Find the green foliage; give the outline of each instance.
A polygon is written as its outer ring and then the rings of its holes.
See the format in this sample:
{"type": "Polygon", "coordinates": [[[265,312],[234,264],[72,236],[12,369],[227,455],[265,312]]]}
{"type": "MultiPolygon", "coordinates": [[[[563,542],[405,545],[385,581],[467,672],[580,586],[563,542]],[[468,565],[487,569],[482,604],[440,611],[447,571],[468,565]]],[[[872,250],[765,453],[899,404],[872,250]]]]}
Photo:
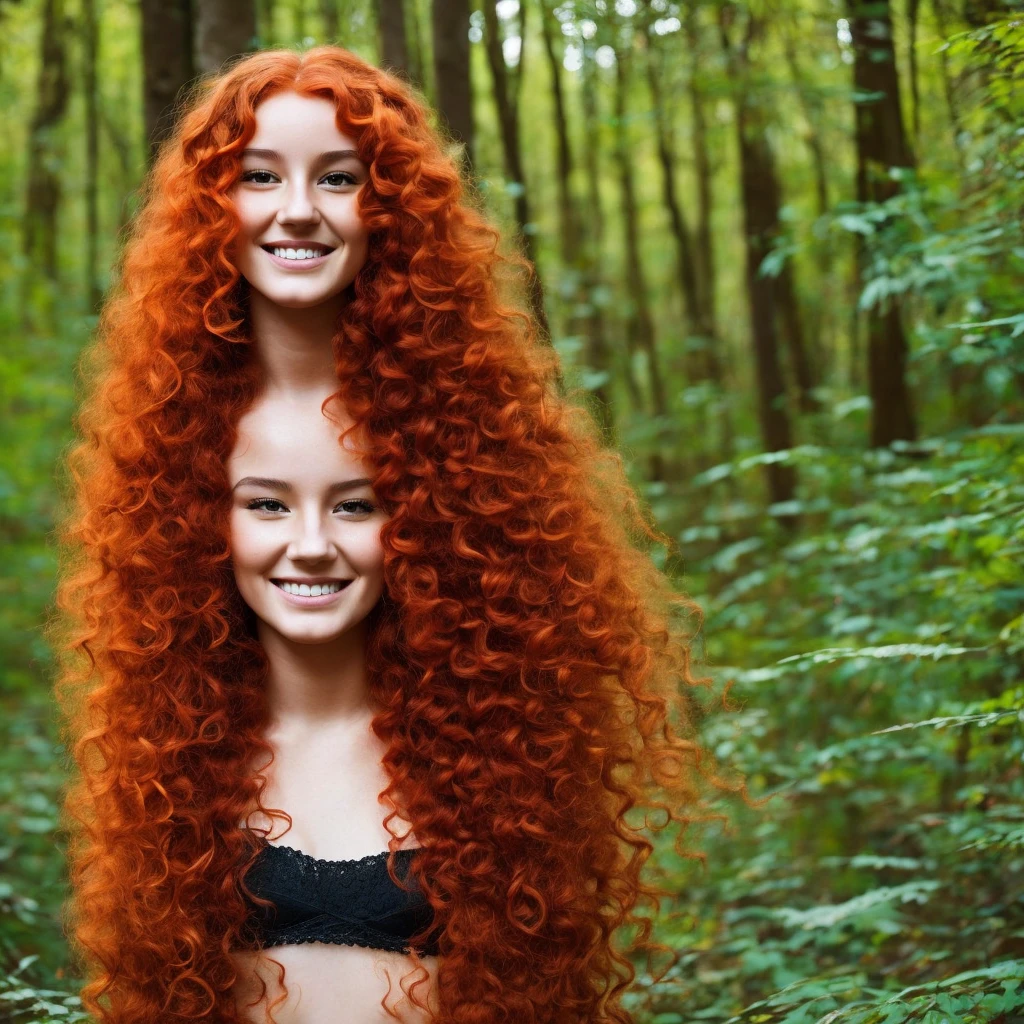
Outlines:
{"type": "MultiPolygon", "coordinates": [[[[805,0],[776,9],[763,41],[756,100],[776,115],[770,129],[786,192],[785,235],[760,270],[773,278],[792,268],[819,367],[822,409],[797,420],[798,443],[786,452],[760,452],[744,318],[740,215],[735,202],[732,89],[720,48],[718,19],[763,4],[694,3],[696,53],[683,29],[687,4],[650,0],[664,95],[686,97],[692,75],[705,99],[721,324],[714,342],[689,337],[680,317],[678,274],[662,201],[641,47],[627,95],[648,275],[672,414],[655,418],[643,401],[652,366],[621,339],[632,297],[623,290],[622,213],[612,166],[614,60],[590,68],[601,209],[586,208],[588,223],[605,218],[597,253],[604,275],[584,295],[558,256],[553,134],[536,18],[528,32],[522,100],[527,176],[555,341],[571,385],[611,393],[622,447],[661,527],[679,541],[679,551],[652,553],[707,610],[702,653],[714,686],[702,711],[702,737],[725,767],[743,773],[760,804],[723,803],[729,826],[700,835],[707,866],[680,858],[660,834],[652,869],[679,896],[659,915],[655,936],[679,954],[672,966],[641,963],[628,1002],[642,1024],[878,1024],[1015,1021],[1024,1017],[1024,456],[1022,272],[1024,21],[1010,18],[941,38],[921,14],[919,164],[885,205],[853,204],[852,91],[835,4],[805,0]],[[925,441],[865,452],[867,397],[860,393],[864,355],[855,319],[899,297],[912,343],[910,375],[925,441]],[[774,463],[798,469],[799,490],[789,503],[765,504],[762,474],[774,463]],[[616,354],[606,367],[595,367],[578,319],[597,309],[616,354]],[[711,344],[726,366],[725,385],[691,377],[687,357],[711,344]],[[809,143],[816,135],[826,154],[831,209],[818,210],[809,143]],[[847,285],[858,246],[867,272],[855,289],[847,285]],[[788,65],[785,33],[808,42],[788,65]],[[650,482],[657,456],[668,472],[650,482]]],[[[52,666],[39,629],[53,592],[54,471],[70,435],[75,360],[93,326],[81,284],[80,103],[65,126],[62,287],[50,287],[17,257],[26,119],[14,119],[0,196],[6,262],[0,268],[0,331],[11,340],[0,361],[0,547],[5,567],[0,604],[0,1020],[84,1021],[59,917],[65,882],[58,810],[66,754],[54,740],[48,689],[52,666]]],[[[106,5],[102,82],[101,223],[107,265],[141,168],[140,110],[122,97],[138,94],[137,9],[118,0],[106,5]]],[[[5,34],[0,90],[6,109],[29,105],[38,4],[0,4],[5,34]]],[[[613,17],[604,3],[561,4],[556,16],[581,62],[633,34],[629,0],[613,17]]],[[[505,219],[515,187],[501,181],[499,139],[487,89],[476,95],[482,197],[505,219]]],[[[696,217],[690,109],[676,102],[672,122],[685,214],[696,217]]],[[[280,0],[265,31],[278,44],[319,31],[295,0],[280,0]]],[[[355,49],[370,56],[373,32],[370,6],[352,7],[355,49]]],[[[569,125],[582,179],[587,132],[579,115],[569,125]]],[[[583,78],[566,74],[569,112],[582,110],[583,78]]]]}

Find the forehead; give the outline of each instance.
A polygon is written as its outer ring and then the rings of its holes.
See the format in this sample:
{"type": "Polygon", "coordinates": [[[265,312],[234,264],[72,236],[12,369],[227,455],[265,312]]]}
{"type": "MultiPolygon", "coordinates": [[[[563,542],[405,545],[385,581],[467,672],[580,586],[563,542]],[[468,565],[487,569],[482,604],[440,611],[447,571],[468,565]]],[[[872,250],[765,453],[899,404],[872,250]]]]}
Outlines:
{"type": "Polygon", "coordinates": [[[352,448],[355,442],[350,437],[343,448],[338,439],[341,432],[351,424],[350,418],[335,405],[328,407],[328,416],[321,411],[318,403],[307,398],[292,400],[276,398],[263,400],[239,420],[236,442],[227,464],[231,486],[244,476],[252,475],[278,478],[300,485],[318,486],[323,483],[331,484],[346,476],[366,475],[366,464],[352,448]]]}
{"type": "Polygon", "coordinates": [[[293,152],[319,152],[327,150],[356,148],[355,140],[338,129],[336,121],[336,111],[334,103],[326,98],[306,96],[293,91],[283,91],[264,99],[255,109],[256,131],[248,146],[252,148],[265,148],[293,152]]]}

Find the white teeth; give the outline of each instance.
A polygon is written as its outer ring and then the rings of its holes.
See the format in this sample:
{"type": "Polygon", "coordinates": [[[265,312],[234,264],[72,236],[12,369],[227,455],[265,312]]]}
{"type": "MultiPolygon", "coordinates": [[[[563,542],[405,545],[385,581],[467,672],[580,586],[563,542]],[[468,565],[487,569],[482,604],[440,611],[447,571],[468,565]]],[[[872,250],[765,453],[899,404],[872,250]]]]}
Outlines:
{"type": "Polygon", "coordinates": [[[284,248],[276,247],[272,250],[277,257],[293,260],[297,260],[318,258],[326,254],[326,250],[322,250],[307,248],[284,248]]]}
{"type": "Polygon", "coordinates": [[[309,585],[290,582],[283,582],[278,584],[285,592],[297,596],[320,596],[337,593],[342,589],[342,584],[337,582],[333,583],[309,585]]]}

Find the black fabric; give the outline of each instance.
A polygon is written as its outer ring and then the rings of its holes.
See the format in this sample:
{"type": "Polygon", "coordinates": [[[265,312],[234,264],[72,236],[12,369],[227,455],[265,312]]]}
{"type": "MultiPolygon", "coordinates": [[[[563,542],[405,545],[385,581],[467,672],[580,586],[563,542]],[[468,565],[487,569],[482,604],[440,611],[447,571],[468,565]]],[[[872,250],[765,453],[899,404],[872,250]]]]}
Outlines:
{"type": "MultiPolygon", "coordinates": [[[[247,899],[260,947],[317,942],[353,945],[407,953],[409,939],[433,920],[432,910],[410,875],[409,866],[417,848],[396,851],[396,875],[413,889],[406,893],[393,882],[387,873],[387,850],[355,860],[337,861],[323,860],[285,846],[265,842],[245,880],[251,892],[274,902],[274,907],[261,907],[247,899]]],[[[421,955],[438,955],[436,941],[427,941],[420,950],[421,955]]]]}

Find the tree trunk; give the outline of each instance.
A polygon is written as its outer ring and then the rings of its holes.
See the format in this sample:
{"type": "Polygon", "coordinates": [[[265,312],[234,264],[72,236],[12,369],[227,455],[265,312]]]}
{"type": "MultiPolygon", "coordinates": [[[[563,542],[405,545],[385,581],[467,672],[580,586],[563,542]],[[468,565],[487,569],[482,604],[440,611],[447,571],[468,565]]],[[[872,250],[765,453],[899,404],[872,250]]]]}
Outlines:
{"type": "MultiPolygon", "coordinates": [[[[583,155],[587,186],[587,216],[581,225],[586,231],[585,250],[588,262],[587,287],[587,343],[588,363],[596,372],[610,374],[612,366],[608,342],[605,332],[606,312],[604,307],[603,268],[604,222],[600,190],[600,143],[596,85],[592,50],[581,37],[579,43],[582,55],[582,103],[584,118],[584,136],[583,155]]],[[[611,444],[616,432],[613,403],[610,387],[604,384],[593,392],[598,402],[598,411],[606,437],[611,444]]],[[[627,360],[625,374],[627,392],[639,400],[639,389],[632,372],[632,367],[627,360]]]]}
{"type": "Polygon", "coordinates": [[[85,258],[85,291],[90,310],[98,311],[101,300],[101,292],[97,278],[99,223],[98,196],[99,122],[97,81],[98,23],[95,0],[82,0],[82,29],[83,88],[85,104],[85,144],[84,193],[86,221],[85,258]]]}
{"type": "MultiPolygon", "coordinates": [[[[765,451],[785,450],[792,446],[792,435],[781,366],[776,325],[778,278],[761,273],[762,262],[772,250],[778,229],[781,192],[763,124],[748,92],[748,47],[761,28],[751,15],[744,40],[737,48],[730,41],[723,22],[722,41],[735,87],[737,139],[740,159],[740,200],[743,213],[746,252],[745,265],[760,425],[765,451]]],[[[795,495],[796,475],[792,466],[770,462],[765,466],[770,500],[774,503],[790,501],[795,495]]]]}
{"type": "MultiPolygon", "coordinates": [[[[575,264],[579,255],[580,235],[579,214],[571,188],[573,163],[562,77],[564,52],[556,52],[552,22],[554,17],[544,0],[540,0],[542,37],[548,62],[556,136],[556,162],[560,223],[560,247],[563,265],[568,266],[575,264]]],[[[556,20],[554,27],[561,34],[556,20]]]]}
{"type": "Polygon", "coordinates": [[[255,0],[201,0],[194,5],[194,55],[196,71],[200,76],[218,72],[227,60],[253,50],[257,41],[255,0]]]}
{"type": "Polygon", "coordinates": [[[709,336],[718,338],[715,309],[716,277],[714,261],[714,245],[711,224],[713,215],[712,172],[704,107],[704,98],[700,86],[698,56],[702,51],[695,4],[691,2],[685,11],[685,27],[688,49],[692,55],[687,87],[692,124],[693,155],[697,187],[697,220],[695,232],[695,262],[701,307],[700,320],[706,326],[709,336]]]}
{"type": "Polygon", "coordinates": [[[422,90],[426,85],[426,71],[424,53],[423,32],[421,26],[419,6],[416,0],[409,0],[406,9],[406,21],[408,29],[408,72],[410,79],[415,86],[422,90]]]}
{"type": "MultiPolygon", "coordinates": [[[[816,386],[815,372],[808,352],[792,266],[788,259],[778,275],[776,298],[787,350],[799,401],[800,408],[803,413],[812,413],[818,411],[820,406],[813,393],[816,386]]],[[[768,155],[771,160],[770,150],[768,155]]]]}
{"type": "Polygon", "coordinates": [[[409,79],[409,63],[403,4],[402,0],[377,0],[377,8],[380,54],[382,66],[389,70],[398,72],[409,79]]]}
{"type": "MultiPolygon", "coordinates": [[[[965,161],[963,135],[963,124],[959,100],[950,65],[948,49],[944,46],[940,51],[940,65],[944,96],[946,101],[952,136],[961,178],[965,177],[965,161]]],[[[945,44],[949,39],[946,21],[946,12],[941,0],[931,0],[939,35],[945,44]]]]}
{"type": "MultiPolygon", "coordinates": [[[[676,188],[675,175],[676,157],[667,113],[672,107],[666,107],[660,81],[661,70],[656,66],[656,55],[646,25],[641,24],[640,34],[645,46],[647,79],[652,101],[658,158],[661,169],[662,198],[669,216],[669,224],[676,250],[678,280],[684,308],[684,315],[689,327],[689,333],[700,336],[702,345],[707,343],[704,334],[706,327],[702,322],[695,261],[689,226],[676,188]]],[[[687,346],[686,370],[688,382],[693,385],[706,376],[706,369],[687,346]]]]}
{"type": "Polygon", "coordinates": [[[320,0],[320,14],[323,27],[325,42],[331,44],[339,45],[340,39],[339,16],[337,0],[320,0]]]}
{"type": "Polygon", "coordinates": [[[822,217],[829,211],[830,205],[825,147],[821,137],[821,124],[824,117],[820,99],[815,93],[816,85],[808,82],[800,66],[797,41],[789,21],[782,24],[782,36],[785,54],[800,106],[808,127],[803,139],[810,154],[814,174],[817,215],[822,217]]]}
{"type": "Polygon", "coordinates": [[[29,129],[28,146],[26,209],[23,224],[23,251],[29,262],[52,282],[56,282],[58,275],[57,221],[61,197],[61,176],[57,130],[64,116],[69,97],[63,0],[44,0],[42,7],[42,23],[40,43],[40,58],[36,88],[37,102],[29,129]]]}
{"type": "MultiPolygon", "coordinates": [[[[883,203],[899,192],[900,184],[889,175],[890,168],[915,166],[903,126],[889,0],[847,0],[854,55],[854,73],[857,157],[857,197],[860,202],[883,203]]],[[[872,402],[871,445],[879,448],[897,440],[915,440],[916,426],[906,374],[908,344],[902,327],[900,302],[892,296],[883,304],[866,311],[868,350],[868,388],[872,402]]]]}
{"type": "Polygon", "coordinates": [[[473,144],[472,91],[470,70],[469,29],[469,0],[433,0],[431,7],[436,105],[452,137],[463,146],[463,160],[466,170],[471,169],[473,144]]]}
{"type": "MultiPolygon", "coordinates": [[[[277,45],[277,35],[275,25],[275,0],[256,0],[258,29],[260,45],[265,48],[271,48],[277,45]]],[[[330,15],[328,9],[335,10],[335,4],[330,0],[322,0],[321,6],[326,32],[329,22],[330,15]]],[[[333,22],[336,31],[337,21],[335,13],[333,22]]]]}
{"type": "Polygon", "coordinates": [[[559,242],[563,275],[568,275],[572,310],[568,319],[568,334],[588,338],[587,365],[597,376],[597,382],[588,388],[605,438],[610,441],[614,433],[608,384],[609,377],[608,354],[600,313],[593,304],[594,291],[600,286],[597,254],[594,246],[582,245],[582,218],[577,200],[571,186],[574,164],[562,78],[564,49],[556,44],[555,30],[562,37],[558,24],[544,0],[540,0],[542,37],[549,68],[556,135],[556,160],[559,215],[559,242]]]}
{"type": "Polygon", "coordinates": [[[907,0],[908,46],[908,60],[911,89],[912,127],[915,143],[920,137],[920,89],[917,46],[920,0],[907,0]]]}
{"type": "MultiPolygon", "coordinates": [[[[484,0],[485,45],[490,71],[503,153],[506,182],[513,192],[515,218],[517,222],[520,245],[533,269],[529,287],[529,298],[534,316],[545,337],[550,339],[550,331],[544,307],[542,283],[537,269],[536,247],[533,235],[536,226],[532,224],[519,136],[518,113],[519,84],[522,79],[522,58],[525,51],[521,51],[519,74],[511,82],[503,51],[501,29],[495,5],[498,0],[484,0]]],[[[521,1],[521,38],[525,39],[525,7],[521,1]]]]}
{"type": "Polygon", "coordinates": [[[144,118],[150,164],[154,159],[158,149],[173,127],[173,111],[180,92],[194,77],[192,29],[188,0],[141,0],[141,15],[144,118]]]}
{"type": "MultiPolygon", "coordinates": [[[[621,198],[626,285],[628,293],[626,304],[626,328],[628,341],[646,354],[653,415],[663,423],[668,421],[668,404],[654,326],[641,257],[638,205],[633,171],[635,154],[630,143],[627,122],[626,96],[630,75],[630,52],[628,42],[615,48],[615,158],[617,164],[621,198]]],[[[650,459],[652,480],[665,479],[665,460],[659,446],[650,459]]]]}

